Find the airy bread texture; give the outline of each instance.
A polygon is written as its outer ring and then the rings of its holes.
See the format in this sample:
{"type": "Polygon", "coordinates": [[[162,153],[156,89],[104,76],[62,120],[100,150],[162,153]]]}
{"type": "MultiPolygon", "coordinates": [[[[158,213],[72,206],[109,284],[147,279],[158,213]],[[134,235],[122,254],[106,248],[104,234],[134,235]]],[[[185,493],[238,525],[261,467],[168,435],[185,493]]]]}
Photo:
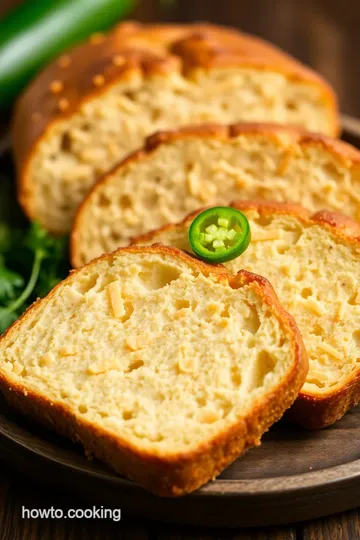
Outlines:
{"type": "Polygon", "coordinates": [[[308,367],[307,359],[300,335],[292,318],[285,312],[268,282],[261,277],[242,271],[234,278],[221,267],[208,266],[173,248],[155,246],[144,248],[132,247],[101,258],[71,275],[51,292],[49,296],[35,304],[0,340],[0,386],[11,406],[83,444],[85,449],[121,473],[161,495],[180,495],[197,488],[218,474],[247,448],[260,443],[260,437],[284,412],[293,402],[305,379],[308,367]]]}
{"type": "Polygon", "coordinates": [[[187,124],[209,122],[257,121],[261,120],[300,125],[325,134],[336,135],[339,129],[336,99],[332,90],[318,75],[278,49],[260,39],[229,29],[205,24],[189,25],[145,25],[125,22],[107,36],[97,35],[50,65],[28,88],[17,104],[13,124],[13,140],[19,179],[19,197],[25,211],[31,219],[38,219],[44,227],[55,233],[69,232],[75,210],[97,179],[121,158],[142,145],[145,137],[156,130],[174,128],[187,124]]]}
{"type": "MultiPolygon", "coordinates": [[[[284,306],[294,317],[303,337],[310,364],[308,376],[296,402],[289,413],[297,422],[308,428],[319,428],[331,424],[343,416],[349,408],[360,402],[360,225],[346,217],[328,212],[322,212],[312,215],[301,207],[287,204],[248,202],[236,202],[231,205],[240,210],[248,217],[252,233],[252,240],[248,249],[240,257],[225,264],[227,270],[235,274],[241,269],[257,273],[269,279],[284,306]]],[[[170,225],[133,240],[135,244],[150,244],[157,241],[192,252],[188,240],[188,229],[197,212],[176,225],[170,225]]]]}
{"type": "Polygon", "coordinates": [[[149,138],[143,150],[131,156],[107,175],[93,190],[81,207],[74,224],[72,239],[72,263],[76,267],[105,252],[109,252],[127,243],[130,238],[170,222],[176,222],[204,204],[226,204],[235,199],[255,199],[298,202],[313,212],[324,209],[343,212],[360,221],[360,152],[343,142],[315,135],[293,128],[261,124],[239,124],[231,126],[213,126],[191,127],[173,132],[160,133],[149,138]]]}

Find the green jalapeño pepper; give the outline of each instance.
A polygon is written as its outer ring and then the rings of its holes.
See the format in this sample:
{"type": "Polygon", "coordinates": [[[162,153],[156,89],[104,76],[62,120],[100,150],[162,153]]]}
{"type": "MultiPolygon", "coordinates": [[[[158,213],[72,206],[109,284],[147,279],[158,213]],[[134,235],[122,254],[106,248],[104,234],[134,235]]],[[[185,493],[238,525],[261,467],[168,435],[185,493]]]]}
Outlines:
{"type": "Polygon", "coordinates": [[[105,30],[118,21],[136,4],[135,0],[27,0],[13,10],[4,18],[0,22],[0,109],[8,106],[36,73],[48,62],[65,50],[80,42],[94,32],[105,30]]]}
{"type": "Polygon", "coordinates": [[[251,234],[249,223],[244,214],[234,208],[228,207],[215,207],[206,210],[198,215],[191,224],[189,231],[189,242],[195,254],[200,258],[209,263],[222,263],[236,258],[246,250],[250,242],[251,234]]]}

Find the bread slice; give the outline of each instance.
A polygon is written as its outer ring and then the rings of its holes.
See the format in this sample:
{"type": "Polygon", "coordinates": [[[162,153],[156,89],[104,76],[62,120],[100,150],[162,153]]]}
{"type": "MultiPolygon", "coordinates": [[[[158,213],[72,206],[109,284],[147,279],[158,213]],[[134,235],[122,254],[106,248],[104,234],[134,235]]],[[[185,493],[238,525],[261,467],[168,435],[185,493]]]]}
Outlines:
{"type": "MultiPolygon", "coordinates": [[[[289,415],[300,424],[308,428],[321,428],[333,423],[344,415],[349,408],[360,402],[360,224],[338,214],[323,211],[313,214],[296,205],[245,201],[233,203],[232,206],[242,211],[249,218],[252,234],[252,240],[247,251],[238,258],[225,264],[227,270],[235,274],[241,269],[257,273],[269,279],[284,306],[294,317],[302,334],[309,358],[310,367],[306,381],[289,415]]],[[[187,235],[190,224],[198,211],[179,224],[169,225],[141,237],[135,238],[133,242],[142,245],[158,242],[191,251],[187,235]]]]}
{"type": "Polygon", "coordinates": [[[260,443],[260,437],[284,412],[293,402],[305,379],[308,367],[307,358],[299,332],[293,320],[283,309],[270,285],[264,278],[242,271],[234,278],[222,267],[208,266],[174,248],[151,247],[123,249],[104,257],[73,273],[44,299],[36,303],[0,340],[0,387],[11,406],[74,440],[79,440],[85,448],[114,469],[159,494],[168,496],[181,495],[194,490],[218,474],[245,450],[260,443]]]}
{"type": "Polygon", "coordinates": [[[345,143],[305,132],[299,129],[262,124],[239,124],[230,126],[213,126],[191,127],[173,132],[160,133],[149,138],[143,150],[131,156],[107,175],[97,185],[81,207],[75,220],[72,238],[72,263],[76,267],[105,252],[109,252],[128,242],[130,237],[141,234],[169,222],[176,222],[204,204],[226,204],[235,199],[262,199],[299,202],[313,212],[326,208],[335,211],[340,211],[360,220],[360,152],[345,143]]]}
{"type": "Polygon", "coordinates": [[[13,137],[16,163],[19,176],[19,198],[29,218],[39,220],[44,227],[55,233],[68,232],[76,208],[97,179],[121,158],[142,145],[145,137],[156,130],[174,128],[188,124],[205,122],[266,121],[295,124],[330,135],[338,135],[339,121],[335,93],[321,77],[272,45],[232,29],[205,24],[175,25],[145,25],[124,22],[108,35],[95,34],[90,40],[54,62],[39,75],[22,96],[16,106],[13,124],[13,137]]]}

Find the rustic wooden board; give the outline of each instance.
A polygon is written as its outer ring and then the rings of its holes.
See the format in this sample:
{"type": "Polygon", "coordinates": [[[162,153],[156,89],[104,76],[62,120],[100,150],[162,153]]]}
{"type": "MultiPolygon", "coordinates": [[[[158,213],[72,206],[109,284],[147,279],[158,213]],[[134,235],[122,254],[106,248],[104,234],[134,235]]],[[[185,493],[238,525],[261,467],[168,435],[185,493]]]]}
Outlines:
{"type": "MultiPolygon", "coordinates": [[[[341,421],[324,430],[312,432],[301,429],[283,420],[277,424],[264,436],[262,445],[235,462],[215,481],[210,483],[194,494],[178,499],[161,499],[146,492],[143,488],[109,471],[99,462],[86,460],[81,448],[16,415],[9,410],[4,402],[0,400],[0,456],[40,482],[64,489],[94,503],[116,506],[128,515],[188,524],[224,527],[273,525],[311,519],[353,508],[360,505],[360,406],[349,412],[341,421]]],[[[343,117],[344,139],[360,147],[360,123],[355,119],[343,117]]]]}

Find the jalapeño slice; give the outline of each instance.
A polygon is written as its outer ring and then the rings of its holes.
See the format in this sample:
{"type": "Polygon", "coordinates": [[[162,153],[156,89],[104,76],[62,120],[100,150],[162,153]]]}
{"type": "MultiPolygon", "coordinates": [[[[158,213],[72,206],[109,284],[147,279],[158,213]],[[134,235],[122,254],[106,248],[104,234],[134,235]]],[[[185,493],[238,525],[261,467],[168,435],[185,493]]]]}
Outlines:
{"type": "Polygon", "coordinates": [[[249,223],[244,214],[234,208],[221,206],[208,209],[198,215],[192,223],[189,229],[189,242],[195,254],[200,258],[209,263],[224,263],[237,257],[245,251],[250,243],[251,235],[249,223]]]}

